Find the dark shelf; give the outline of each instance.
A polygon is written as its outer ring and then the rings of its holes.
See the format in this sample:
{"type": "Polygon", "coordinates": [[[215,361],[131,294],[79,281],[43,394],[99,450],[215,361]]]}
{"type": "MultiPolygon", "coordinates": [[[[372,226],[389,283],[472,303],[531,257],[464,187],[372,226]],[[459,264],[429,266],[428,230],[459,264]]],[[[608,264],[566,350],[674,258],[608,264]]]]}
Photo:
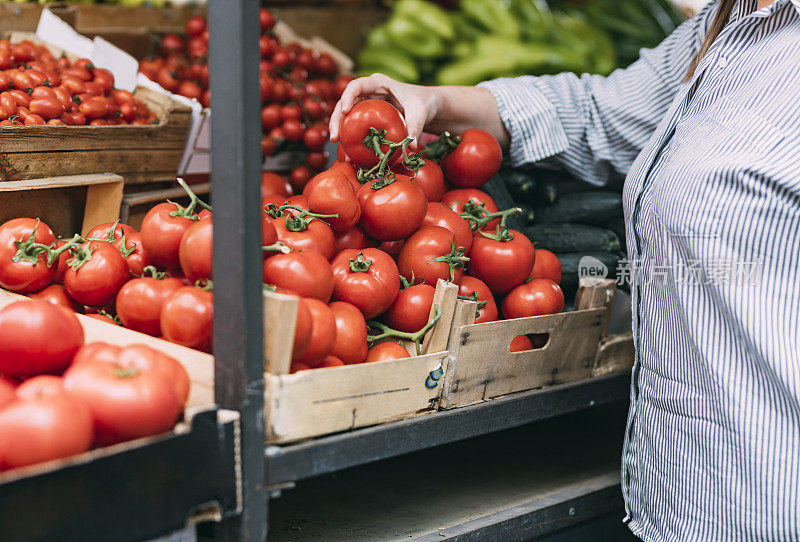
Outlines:
{"type": "Polygon", "coordinates": [[[272,501],[269,539],[278,542],[298,542],[304,540],[324,540],[334,542],[409,540],[430,542],[444,540],[463,542],[501,540],[505,542],[533,540],[585,526],[582,537],[569,537],[564,540],[630,540],[622,521],[624,515],[619,482],[619,464],[626,412],[624,403],[618,403],[543,421],[299,482],[294,489],[283,491],[281,497],[272,501]],[[602,538],[600,528],[591,524],[601,517],[608,517],[616,538],[602,538]]]}
{"type": "Polygon", "coordinates": [[[545,419],[628,399],[630,377],[628,372],[585,380],[517,394],[469,406],[298,443],[280,446],[267,446],[266,451],[267,486],[276,486],[328,473],[515,427],[545,419]]]}
{"type": "Polygon", "coordinates": [[[0,483],[0,521],[2,542],[65,541],[121,542],[145,540],[181,529],[193,518],[229,517],[236,514],[240,503],[235,454],[237,446],[236,415],[227,410],[220,421],[216,409],[195,414],[188,430],[140,442],[134,441],[95,451],[88,462],[76,457],[65,464],[44,464],[34,467],[38,472],[0,483]]]}

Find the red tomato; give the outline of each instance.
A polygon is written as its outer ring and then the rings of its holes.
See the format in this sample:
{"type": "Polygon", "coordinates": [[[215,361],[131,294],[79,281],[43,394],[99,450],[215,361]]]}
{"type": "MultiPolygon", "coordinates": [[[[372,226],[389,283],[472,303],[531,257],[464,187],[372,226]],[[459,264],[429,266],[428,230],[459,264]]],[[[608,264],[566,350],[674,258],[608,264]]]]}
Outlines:
{"type": "Polygon", "coordinates": [[[300,121],[296,119],[291,118],[286,120],[285,120],[281,126],[282,130],[287,141],[296,142],[302,141],[305,128],[304,124],[300,121]]]}
{"type": "Polygon", "coordinates": [[[135,228],[125,224],[117,222],[113,223],[110,222],[97,225],[89,231],[86,237],[89,240],[102,240],[111,243],[121,239],[124,233],[126,236],[137,232],[135,228]]]}
{"type": "Polygon", "coordinates": [[[470,296],[475,292],[478,302],[485,302],[484,306],[478,309],[475,323],[481,323],[494,321],[498,319],[498,309],[493,295],[486,284],[482,280],[466,275],[465,274],[460,285],[458,294],[461,296],[470,296]]]}
{"type": "Polygon", "coordinates": [[[311,312],[306,302],[305,298],[298,298],[298,308],[294,335],[293,350],[293,359],[299,359],[305,352],[311,339],[312,325],[312,319],[311,312]]]}
{"type": "Polygon", "coordinates": [[[122,237],[113,243],[113,246],[119,250],[125,258],[131,274],[134,276],[141,276],[145,267],[151,265],[150,259],[144,250],[141,240],[141,233],[135,232],[127,234],[122,237]]]}
{"type": "Polygon", "coordinates": [[[499,170],[502,160],[502,151],[498,142],[490,133],[478,128],[471,128],[459,135],[461,140],[456,149],[444,157],[441,163],[446,178],[455,185],[465,188],[477,188],[489,181],[499,170]]]}
{"type": "Polygon", "coordinates": [[[379,249],[385,252],[391,256],[396,259],[398,256],[406,240],[402,239],[395,241],[387,241],[381,242],[378,246],[379,249]]]}
{"type": "Polygon", "coordinates": [[[329,132],[327,126],[323,124],[316,124],[306,129],[302,139],[305,146],[312,151],[322,151],[329,137],[329,132]]]}
{"type": "Polygon", "coordinates": [[[321,363],[315,367],[317,369],[344,366],[346,365],[342,360],[331,354],[326,355],[321,363]]]}
{"type": "Polygon", "coordinates": [[[352,164],[344,162],[335,162],[329,169],[333,170],[337,170],[345,174],[354,190],[357,194],[362,185],[358,180],[356,171],[352,164]]]}
{"type": "Polygon", "coordinates": [[[81,102],[78,108],[79,112],[83,114],[87,120],[100,119],[106,117],[110,112],[110,107],[109,102],[106,98],[98,96],[93,96],[85,101],[81,102]]]}
{"type": "Polygon", "coordinates": [[[264,171],[261,176],[261,194],[263,198],[269,195],[277,195],[286,198],[291,197],[294,193],[292,187],[284,177],[275,173],[264,171]]]}
{"type": "Polygon", "coordinates": [[[84,332],[74,313],[48,302],[36,300],[15,302],[0,310],[0,373],[13,377],[27,377],[39,374],[59,372],[69,364],[73,356],[84,340],[84,332]]]}
{"type": "Polygon", "coordinates": [[[302,219],[293,215],[285,215],[273,220],[273,224],[277,232],[278,240],[297,251],[312,250],[322,254],[329,262],[334,256],[334,236],[330,227],[324,221],[314,218],[307,222],[308,219],[302,219]]]}
{"type": "Polygon", "coordinates": [[[318,152],[309,152],[306,157],[306,163],[308,166],[310,168],[317,171],[324,169],[328,162],[329,156],[327,151],[320,151],[318,152]]]}
{"type": "Polygon", "coordinates": [[[425,194],[426,198],[429,202],[440,202],[446,189],[443,173],[440,166],[431,160],[426,160],[425,165],[418,169],[415,175],[401,164],[398,165],[393,168],[399,173],[411,177],[411,181],[422,189],[425,194]]]}
{"type": "Polygon", "coordinates": [[[198,36],[202,34],[206,29],[206,22],[205,18],[201,15],[194,15],[187,20],[185,24],[185,31],[187,35],[192,36],[198,36]]]}
{"type": "Polygon", "coordinates": [[[53,96],[54,97],[45,97],[35,98],[30,101],[29,107],[32,114],[38,115],[44,119],[47,120],[60,118],[65,112],[65,107],[57,97],[53,96]]]}
{"type": "Polygon", "coordinates": [[[71,297],[81,304],[93,307],[104,307],[113,301],[118,292],[128,279],[130,275],[130,270],[126,261],[119,250],[108,243],[92,241],[82,245],[68,262],[68,267],[65,273],[64,286],[71,297]]]}
{"type": "Polygon", "coordinates": [[[386,324],[393,329],[404,332],[413,333],[422,329],[428,322],[434,297],[435,288],[428,284],[417,284],[401,290],[393,303],[385,313],[383,317],[386,324]]]}
{"type": "Polygon", "coordinates": [[[101,94],[107,95],[113,90],[115,82],[113,73],[108,70],[101,68],[93,68],[92,73],[94,78],[94,82],[100,85],[102,90],[101,94]]]}
{"type": "MultiPolygon", "coordinates": [[[[484,208],[489,212],[497,212],[499,209],[493,199],[486,193],[480,190],[474,189],[457,189],[446,192],[443,196],[442,203],[447,207],[457,213],[464,213],[464,203],[471,202],[477,205],[484,204],[484,208]]],[[[494,229],[499,222],[499,218],[488,223],[484,228],[485,231],[490,231],[494,229]]]]}
{"type": "Polygon", "coordinates": [[[359,201],[346,175],[339,171],[331,169],[314,176],[303,189],[303,194],[308,197],[310,211],[320,214],[338,214],[337,218],[324,219],[334,232],[344,232],[354,227],[361,215],[359,201]]]}
{"type": "Polygon", "coordinates": [[[294,374],[301,371],[309,370],[312,368],[307,365],[307,364],[299,362],[293,362],[290,367],[289,374],[294,374]]]}
{"type": "Polygon", "coordinates": [[[201,100],[200,99],[203,93],[203,89],[197,83],[187,80],[183,80],[179,85],[176,93],[189,99],[201,100]]]}
{"type": "Polygon", "coordinates": [[[178,53],[183,51],[185,47],[184,41],[181,37],[176,34],[167,34],[163,36],[160,44],[163,51],[167,54],[171,54],[178,53]]]}
{"type": "Polygon", "coordinates": [[[311,178],[312,174],[308,167],[302,165],[297,167],[290,173],[289,180],[290,183],[296,192],[302,192],[305,185],[311,178]]]}
{"type": "Polygon", "coordinates": [[[47,252],[44,248],[55,242],[55,237],[50,227],[40,221],[28,218],[17,218],[0,225],[0,287],[19,293],[27,293],[40,290],[49,284],[55,272],[55,268],[47,265],[47,252]]]}
{"type": "Polygon", "coordinates": [[[361,250],[373,246],[363,231],[356,226],[349,230],[339,233],[335,233],[335,245],[334,243],[335,253],[337,254],[346,249],[354,249],[361,250]]]}
{"type": "Polygon", "coordinates": [[[47,395],[56,395],[64,393],[63,378],[58,376],[50,375],[39,375],[27,379],[14,389],[16,397],[20,399],[32,399],[47,395]]]}
{"type": "Polygon", "coordinates": [[[73,365],[64,375],[64,385],[69,394],[85,403],[94,419],[95,443],[102,446],[166,432],[175,424],[178,401],[172,384],[159,372],[149,365],[137,363],[132,360],[125,362],[121,360],[113,364],[99,361],[87,361],[73,365]]]}
{"type": "Polygon", "coordinates": [[[64,287],[59,284],[53,284],[37,292],[30,294],[29,297],[33,299],[37,299],[51,303],[65,308],[75,312],[82,312],[82,306],[69,296],[64,287]]]}
{"type": "Polygon", "coordinates": [[[509,352],[518,352],[531,350],[533,349],[533,345],[529,338],[525,335],[521,335],[514,337],[511,342],[509,348],[509,352]]]}
{"type": "MultiPolygon", "coordinates": [[[[378,164],[379,160],[373,148],[367,147],[363,142],[368,135],[370,128],[387,131],[384,138],[393,142],[401,142],[406,136],[406,127],[398,110],[386,101],[375,99],[367,99],[356,104],[342,119],[339,130],[341,144],[346,154],[357,166],[368,169],[378,164]]],[[[388,145],[382,145],[381,152],[388,152],[388,145]]],[[[394,160],[398,159],[400,154],[398,150],[395,154],[394,160]]]]}
{"type": "Polygon", "coordinates": [[[366,361],[367,363],[399,359],[410,357],[410,355],[406,349],[402,345],[397,342],[391,341],[384,341],[373,346],[369,349],[366,361]]]}
{"type": "Polygon", "coordinates": [[[562,272],[560,262],[554,253],[545,249],[535,249],[535,257],[534,266],[531,273],[530,278],[542,278],[551,280],[557,284],[560,283],[562,272]]]}
{"type": "Polygon", "coordinates": [[[160,316],[160,327],[165,339],[178,344],[206,352],[212,352],[213,328],[213,296],[212,292],[191,286],[185,286],[172,293],[167,299],[161,309],[160,316]]]}
{"type": "Polygon", "coordinates": [[[313,368],[322,361],[322,360],[331,350],[336,340],[337,326],[335,317],[332,309],[324,302],[317,299],[307,298],[304,300],[311,315],[311,322],[312,322],[310,338],[305,353],[297,360],[313,368]]]}
{"type": "Polygon", "coordinates": [[[455,246],[455,235],[449,230],[436,226],[426,226],[421,228],[406,240],[397,258],[399,273],[409,280],[413,276],[417,280],[433,286],[437,283],[438,279],[460,284],[464,271],[465,262],[469,259],[463,256],[463,247],[455,246]]]}
{"type": "Polygon", "coordinates": [[[281,287],[291,291],[302,297],[314,298],[328,303],[334,288],[334,280],[330,262],[321,253],[311,250],[304,251],[296,251],[286,254],[279,253],[264,260],[263,269],[263,277],[264,283],[281,287]]]}
{"type": "Polygon", "coordinates": [[[474,238],[473,245],[470,255],[469,273],[484,282],[494,294],[498,295],[508,292],[520,284],[530,276],[534,262],[534,249],[529,239],[523,233],[513,230],[507,230],[514,237],[507,241],[500,241],[488,238],[478,233],[474,238]]]}
{"type": "Polygon", "coordinates": [[[179,259],[181,268],[185,277],[193,283],[201,279],[211,279],[213,272],[213,226],[211,217],[197,221],[188,228],[182,237],[179,247],[179,259]]]}
{"type": "Polygon", "coordinates": [[[79,126],[86,125],[86,120],[83,114],[79,112],[69,112],[62,115],[61,119],[64,124],[70,126],[79,126]]]}
{"type": "Polygon", "coordinates": [[[469,256],[473,241],[473,234],[466,221],[459,216],[456,212],[437,202],[430,202],[427,207],[427,212],[421,225],[422,227],[429,226],[438,226],[449,230],[455,237],[455,242],[457,247],[464,247],[464,255],[469,256]]]}
{"type": "Polygon", "coordinates": [[[367,329],[364,316],[358,308],[347,302],[336,301],[329,304],[335,318],[336,326],[336,333],[335,340],[330,353],[346,364],[353,364],[365,362],[368,350],[367,341],[367,329]]]}
{"type": "Polygon", "coordinates": [[[367,183],[362,186],[357,194],[361,210],[361,216],[359,224],[366,233],[381,241],[393,241],[406,238],[419,228],[425,216],[427,209],[427,201],[424,194],[420,188],[409,182],[407,177],[396,175],[394,181],[380,189],[373,189],[371,183],[367,183]]]}
{"type": "Polygon", "coordinates": [[[564,295],[559,285],[548,279],[534,279],[529,282],[520,285],[515,288],[503,299],[502,306],[503,316],[508,319],[559,313],[564,309],[564,295]]]}
{"type": "MultiPolygon", "coordinates": [[[[65,275],[67,267],[66,263],[73,255],[67,250],[59,255],[55,263],[52,264],[55,270],[52,280],[53,284],[59,284],[63,285],[65,275]]],[[[65,245],[67,241],[63,240],[57,240],[54,247],[55,251],[65,245]]]]}
{"type": "Polygon", "coordinates": [[[0,409],[0,468],[15,468],[83,453],[89,449],[93,440],[93,421],[91,412],[81,400],[64,393],[59,394],[47,394],[15,401],[0,409]]]}
{"type": "Polygon", "coordinates": [[[336,79],[335,84],[335,88],[336,98],[340,97],[344,91],[346,87],[354,78],[350,75],[341,75],[336,79]]]}
{"type": "Polygon", "coordinates": [[[348,158],[346,153],[343,148],[341,143],[340,141],[337,145],[337,162],[341,162],[346,163],[348,158]]]}
{"type": "Polygon", "coordinates": [[[333,298],[338,301],[345,301],[357,307],[367,319],[372,318],[382,313],[391,306],[399,291],[399,275],[397,266],[390,256],[379,249],[368,248],[361,251],[352,249],[345,250],[339,253],[332,262],[334,281],[333,298]]]}
{"type": "Polygon", "coordinates": [[[178,209],[178,205],[171,203],[162,203],[153,207],[144,217],[141,228],[142,243],[145,251],[149,258],[157,264],[167,268],[176,268],[179,264],[179,248],[182,237],[188,228],[196,221],[196,217],[190,218],[186,216],[171,216],[170,214],[178,209]]]}
{"type": "Polygon", "coordinates": [[[184,282],[180,279],[168,277],[161,279],[150,277],[142,277],[128,281],[120,290],[116,298],[116,307],[117,315],[124,326],[130,329],[158,337],[162,336],[160,325],[160,311],[167,299],[175,292],[185,286],[184,282]]]}

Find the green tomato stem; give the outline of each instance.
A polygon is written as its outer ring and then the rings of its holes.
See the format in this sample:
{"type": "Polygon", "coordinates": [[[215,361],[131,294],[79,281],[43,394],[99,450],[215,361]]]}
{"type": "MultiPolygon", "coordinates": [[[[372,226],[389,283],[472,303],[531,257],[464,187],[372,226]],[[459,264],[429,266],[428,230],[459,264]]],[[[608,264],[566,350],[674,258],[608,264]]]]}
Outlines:
{"type": "Polygon", "coordinates": [[[379,334],[367,335],[367,341],[370,346],[387,338],[395,338],[410,341],[414,343],[416,348],[416,354],[421,356],[421,344],[425,336],[434,326],[441,316],[441,309],[439,305],[433,305],[433,313],[427,324],[421,329],[414,333],[403,332],[395,330],[378,321],[371,320],[367,322],[368,328],[379,331],[379,334]]]}

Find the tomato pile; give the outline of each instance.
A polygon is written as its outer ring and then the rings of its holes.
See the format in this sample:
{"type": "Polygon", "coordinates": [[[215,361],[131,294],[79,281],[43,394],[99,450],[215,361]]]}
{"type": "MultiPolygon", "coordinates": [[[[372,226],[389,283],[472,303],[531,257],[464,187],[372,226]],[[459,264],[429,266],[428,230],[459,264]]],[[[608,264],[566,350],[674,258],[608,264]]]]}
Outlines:
{"type": "MultiPolygon", "coordinates": [[[[338,158],[332,166],[301,185],[269,172],[262,176],[264,267],[264,282],[302,298],[292,371],[390,358],[406,354],[396,339],[417,340],[429,327],[436,282],[440,279],[458,284],[460,297],[478,301],[476,320],[481,322],[562,312],[565,299],[560,288],[561,269],[552,252],[537,250],[524,234],[506,227],[506,218],[519,210],[499,210],[491,197],[479,188],[497,174],[502,158],[500,146],[488,132],[472,128],[455,137],[445,134],[428,148],[411,152],[402,115],[386,101],[370,99],[357,103],[341,122],[338,158]],[[305,332],[306,307],[311,316],[311,332],[305,332]]],[[[521,335],[511,346],[512,352],[535,347],[529,338],[521,335]]]]}
{"type": "MultiPolygon", "coordinates": [[[[300,185],[329,162],[324,148],[328,135],[328,120],[337,100],[352,77],[345,75],[337,76],[338,68],[332,56],[325,52],[320,53],[295,43],[282,44],[273,31],[277,19],[267,8],[261,8],[259,15],[261,34],[259,42],[261,58],[259,73],[261,103],[261,121],[263,133],[261,144],[263,155],[269,156],[286,149],[305,151],[304,163],[296,165],[291,177],[300,185]]],[[[201,102],[203,106],[210,107],[208,52],[209,31],[204,16],[198,15],[187,20],[184,37],[174,34],[165,34],[159,42],[160,56],[140,62],[140,72],[169,91],[201,102]]]]}
{"type": "Polygon", "coordinates": [[[144,333],[207,352],[212,349],[213,286],[210,281],[212,256],[211,249],[212,221],[211,212],[206,208],[197,213],[195,208],[206,206],[187,188],[192,200],[188,207],[166,202],[157,205],[146,214],[140,232],[125,224],[113,223],[101,224],[89,231],[85,238],[77,236],[69,240],[57,240],[48,224],[32,218],[17,218],[0,225],[0,287],[36,298],[144,333]]]}
{"type": "Polygon", "coordinates": [[[46,46],[26,40],[13,45],[7,40],[0,40],[0,126],[48,125],[146,125],[159,122],[154,114],[129,91],[114,88],[114,76],[109,70],[95,67],[89,59],[81,59],[71,62],[65,57],[55,58],[46,46]]]}
{"type": "Polygon", "coordinates": [[[84,344],[84,331],[74,313],[58,305],[40,300],[14,302],[0,310],[0,471],[20,467],[84,452],[94,446],[104,446],[169,431],[180,417],[189,395],[190,381],[187,372],[177,360],[142,344],[120,347],[100,342],[84,344]]]}

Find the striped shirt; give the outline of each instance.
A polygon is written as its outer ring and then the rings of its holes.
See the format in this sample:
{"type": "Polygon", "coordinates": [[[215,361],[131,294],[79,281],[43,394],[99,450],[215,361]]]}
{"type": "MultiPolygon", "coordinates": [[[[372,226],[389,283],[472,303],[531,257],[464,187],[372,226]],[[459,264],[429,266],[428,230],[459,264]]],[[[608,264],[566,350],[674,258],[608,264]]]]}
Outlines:
{"type": "Polygon", "coordinates": [[[637,63],[608,77],[571,75],[501,79],[483,83],[496,97],[502,119],[511,135],[510,159],[516,164],[556,160],[586,181],[602,186],[613,174],[627,174],[624,191],[628,254],[637,276],[631,288],[636,359],[632,374],[631,400],[622,461],[622,484],[630,530],[645,541],[800,540],[800,107],[800,0],[780,0],[758,11],[755,0],[740,0],[727,24],[688,83],[682,80],[718,8],[717,0],[680,27],[655,50],[643,50],[637,63]]]}

